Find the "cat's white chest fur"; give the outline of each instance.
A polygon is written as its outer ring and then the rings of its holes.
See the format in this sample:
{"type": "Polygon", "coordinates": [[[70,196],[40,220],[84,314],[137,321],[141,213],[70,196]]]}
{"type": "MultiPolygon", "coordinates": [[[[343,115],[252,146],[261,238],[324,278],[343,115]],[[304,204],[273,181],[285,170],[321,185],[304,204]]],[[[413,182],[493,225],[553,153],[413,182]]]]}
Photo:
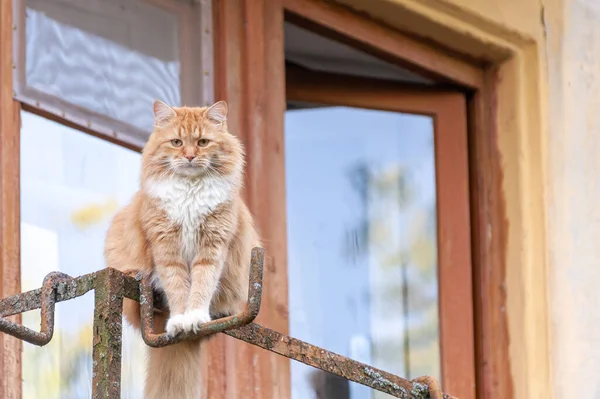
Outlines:
{"type": "Polygon", "coordinates": [[[219,205],[231,198],[232,190],[232,185],[227,179],[207,177],[200,179],[192,179],[181,177],[171,177],[166,179],[146,181],[145,191],[151,196],[158,199],[161,206],[165,211],[171,221],[181,227],[181,248],[184,261],[190,267],[198,252],[198,230],[205,217],[209,214],[219,205]]]}

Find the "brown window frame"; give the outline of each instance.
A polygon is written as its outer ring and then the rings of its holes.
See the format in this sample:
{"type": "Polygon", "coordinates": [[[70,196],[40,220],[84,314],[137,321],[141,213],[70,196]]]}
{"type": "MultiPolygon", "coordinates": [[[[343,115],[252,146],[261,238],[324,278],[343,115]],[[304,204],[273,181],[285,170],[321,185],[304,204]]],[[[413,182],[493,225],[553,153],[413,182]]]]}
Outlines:
{"type": "MultiPolygon", "coordinates": [[[[504,249],[507,230],[501,189],[500,156],[496,146],[495,118],[496,70],[493,66],[480,64],[444,48],[397,30],[342,5],[316,0],[215,0],[215,62],[217,74],[216,89],[217,97],[228,100],[236,119],[232,124],[232,130],[239,133],[246,145],[249,164],[246,182],[247,199],[256,217],[258,226],[265,240],[270,266],[265,272],[265,304],[259,316],[259,323],[287,333],[287,265],[283,124],[286,76],[283,49],[283,25],[284,19],[431,78],[439,84],[463,92],[467,100],[466,104],[470,185],[471,247],[474,320],[476,385],[477,397],[510,399],[512,395],[512,380],[508,357],[508,326],[505,312],[506,294],[502,289],[505,274],[504,249]]],[[[251,348],[244,348],[226,337],[216,337],[204,350],[206,372],[213,371],[204,388],[204,393],[233,399],[238,394],[246,398],[284,398],[290,396],[290,372],[288,360],[251,348]],[[252,364],[252,372],[248,374],[246,364],[252,364]]]]}
{"type": "MultiPolygon", "coordinates": [[[[11,57],[1,56],[0,61],[0,297],[5,297],[20,292],[20,184],[19,179],[20,159],[20,103],[13,99],[13,73],[11,57]]],[[[5,334],[0,334],[0,371],[3,377],[0,386],[0,396],[4,398],[12,398],[19,399],[21,395],[21,341],[5,334]]],[[[0,0],[0,55],[12,54],[13,45],[12,40],[13,23],[12,18],[12,2],[8,0],[0,0]]],[[[9,319],[14,322],[21,323],[21,315],[15,315],[9,319]]]]}
{"type": "MultiPolygon", "coordinates": [[[[506,303],[504,254],[508,230],[501,189],[501,161],[496,141],[496,100],[497,70],[494,65],[481,65],[434,44],[397,30],[340,5],[316,0],[213,0],[216,98],[227,99],[232,111],[231,127],[245,142],[248,155],[246,197],[255,215],[269,254],[265,276],[265,300],[258,322],[284,333],[288,333],[286,249],[285,208],[283,134],[283,117],[285,109],[285,77],[283,47],[283,28],[284,14],[358,48],[463,90],[467,96],[472,235],[473,283],[475,317],[477,397],[495,399],[511,399],[512,380],[508,357],[508,327],[504,307],[506,303]]],[[[21,103],[13,98],[12,59],[3,55],[12,54],[12,0],[0,0],[0,83],[0,298],[20,291],[19,263],[19,136],[21,103]]],[[[212,375],[205,382],[203,393],[225,398],[284,398],[290,396],[289,361],[259,349],[237,344],[220,334],[204,346],[203,375],[212,375]]],[[[0,397],[20,398],[20,341],[2,334],[0,338],[0,366],[3,376],[0,386],[0,397]]],[[[84,126],[76,125],[77,129],[95,134],[84,126]]]]}
{"type": "Polygon", "coordinates": [[[473,312],[470,211],[466,99],[463,93],[448,90],[430,89],[387,81],[311,72],[299,69],[295,70],[286,69],[286,94],[288,100],[335,106],[343,106],[372,109],[430,116],[434,119],[435,167],[436,174],[438,275],[441,367],[443,389],[462,399],[475,399],[475,346],[473,312]]]}

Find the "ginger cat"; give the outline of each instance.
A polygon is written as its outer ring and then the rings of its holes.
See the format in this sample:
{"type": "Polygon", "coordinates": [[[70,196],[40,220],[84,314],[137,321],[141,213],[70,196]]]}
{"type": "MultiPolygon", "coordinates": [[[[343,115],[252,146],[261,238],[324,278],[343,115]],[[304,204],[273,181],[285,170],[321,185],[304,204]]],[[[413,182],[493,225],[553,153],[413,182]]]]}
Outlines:
{"type": "MultiPolygon", "coordinates": [[[[184,331],[194,331],[200,325],[216,317],[234,314],[242,310],[247,300],[250,258],[252,248],[260,245],[251,215],[240,194],[243,176],[244,152],[240,141],[227,131],[227,104],[221,101],[207,108],[171,107],[161,101],[154,101],[155,128],[143,150],[141,187],[130,203],[115,216],[108,231],[105,246],[105,255],[107,266],[127,272],[139,271],[151,277],[155,292],[162,293],[170,310],[168,321],[158,314],[155,323],[157,330],[165,327],[168,334],[176,335],[184,331]]],[[[188,399],[200,397],[200,360],[199,341],[188,341],[162,348],[149,348],[149,361],[145,392],[146,399],[188,399]]],[[[124,308],[125,317],[136,329],[140,327],[139,303],[125,299],[124,308]]]]}

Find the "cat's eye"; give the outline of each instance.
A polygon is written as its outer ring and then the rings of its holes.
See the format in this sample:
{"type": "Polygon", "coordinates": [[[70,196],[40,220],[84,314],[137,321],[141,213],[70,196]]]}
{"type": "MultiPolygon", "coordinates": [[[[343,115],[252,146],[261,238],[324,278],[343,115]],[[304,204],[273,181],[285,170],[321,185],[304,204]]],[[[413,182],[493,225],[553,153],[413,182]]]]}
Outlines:
{"type": "Polygon", "coordinates": [[[200,139],[198,142],[198,144],[200,147],[204,147],[208,145],[209,144],[209,140],[207,139],[200,139]]]}
{"type": "Polygon", "coordinates": [[[178,139],[173,139],[172,141],[171,139],[171,144],[175,147],[180,147],[182,145],[182,141],[178,139]]]}

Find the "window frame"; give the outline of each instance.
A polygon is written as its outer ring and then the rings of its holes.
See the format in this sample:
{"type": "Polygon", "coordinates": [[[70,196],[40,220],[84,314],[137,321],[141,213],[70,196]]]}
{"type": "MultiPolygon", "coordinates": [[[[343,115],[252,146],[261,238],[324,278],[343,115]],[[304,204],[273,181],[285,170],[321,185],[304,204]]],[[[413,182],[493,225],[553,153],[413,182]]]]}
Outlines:
{"type": "MultiPolygon", "coordinates": [[[[13,70],[11,57],[0,57],[0,298],[20,293],[20,183],[19,179],[20,157],[20,103],[13,99],[13,84],[12,80],[13,70]]],[[[19,399],[21,395],[21,361],[20,357],[22,345],[21,341],[5,334],[0,334],[0,366],[3,377],[0,383],[0,396],[4,398],[12,398],[19,399]]],[[[8,0],[0,0],[0,54],[12,54],[12,34],[13,30],[12,13],[12,2],[8,0]]],[[[12,322],[21,323],[21,314],[9,317],[12,322]]]]}
{"type": "MultiPolygon", "coordinates": [[[[495,64],[482,64],[465,58],[446,49],[397,30],[341,5],[315,0],[214,0],[215,89],[218,98],[228,100],[233,118],[231,125],[246,144],[249,162],[246,193],[265,241],[271,239],[265,273],[265,302],[258,320],[283,332],[287,332],[287,295],[286,248],[279,243],[286,240],[285,221],[285,191],[276,185],[282,183],[283,145],[281,138],[285,105],[285,77],[283,51],[283,28],[284,12],[362,49],[406,67],[430,74],[467,93],[471,195],[477,384],[478,397],[508,399],[513,398],[508,346],[509,342],[505,284],[508,226],[502,186],[502,169],[496,129],[499,62],[495,64]]],[[[0,63],[0,298],[20,291],[19,250],[20,246],[19,179],[19,136],[21,108],[36,112],[13,98],[13,63],[10,56],[2,56],[0,63]]],[[[246,398],[284,398],[290,396],[289,361],[268,352],[246,346],[237,347],[221,333],[204,346],[203,372],[211,373],[202,391],[217,393],[219,397],[236,398],[242,392],[246,398]],[[252,364],[252,372],[248,372],[247,364],[252,364]]],[[[0,369],[5,377],[0,382],[0,397],[20,399],[20,341],[0,333],[0,369]]],[[[13,54],[13,0],[0,0],[0,54],[13,54]]],[[[58,116],[56,120],[91,134],[97,134],[85,126],[68,122],[58,116]]],[[[20,322],[20,316],[16,314],[11,320],[20,322]]]]}
{"type": "Polygon", "coordinates": [[[442,386],[445,391],[463,399],[475,399],[475,361],[474,312],[472,279],[470,207],[466,99],[463,93],[435,88],[427,89],[420,86],[367,78],[345,76],[329,73],[312,72],[301,70],[291,71],[288,67],[286,82],[287,100],[334,106],[343,106],[424,115],[434,118],[434,128],[436,191],[439,325],[442,386]]]}
{"type": "MultiPolygon", "coordinates": [[[[504,287],[507,226],[502,188],[501,160],[496,141],[496,122],[497,68],[493,65],[484,65],[448,49],[400,31],[343,5],[315,0],[215,0],[215,40],[216,96],[229,102],[232,115],[238,115],[232,126],[246,144],[249,167],[246,178],[247,196],[265,242],[271,265],[265,272],[265,301],[258,322],[287,333],[287,295],[285,207],[284,177],[279,169],[284,165],[283,142],[283,117],[285,110],[285,66],[283,50],[283,23],[284,19],[434,79],[440,84],[464,93],[467,100],[466,112],[467,116],[472,254],[472,281],[474,316],[476,385],[477,397],[510,399],[512,395],[512,378],[509,361],[508,324],[506,312],[506,292],[495,287],[504,287]]],[[[214,371],[202,392],[234,399],[238,389],[248,398],[281,398],[290,396],[290,373],[289,360],[276,358],[273,354],[239,346],[225,337],[217,336],[204,349],[205,371],[214,371]],[[244,367],[237,364],[253,364],[253,373],[247,373],[244,367]]]]}

